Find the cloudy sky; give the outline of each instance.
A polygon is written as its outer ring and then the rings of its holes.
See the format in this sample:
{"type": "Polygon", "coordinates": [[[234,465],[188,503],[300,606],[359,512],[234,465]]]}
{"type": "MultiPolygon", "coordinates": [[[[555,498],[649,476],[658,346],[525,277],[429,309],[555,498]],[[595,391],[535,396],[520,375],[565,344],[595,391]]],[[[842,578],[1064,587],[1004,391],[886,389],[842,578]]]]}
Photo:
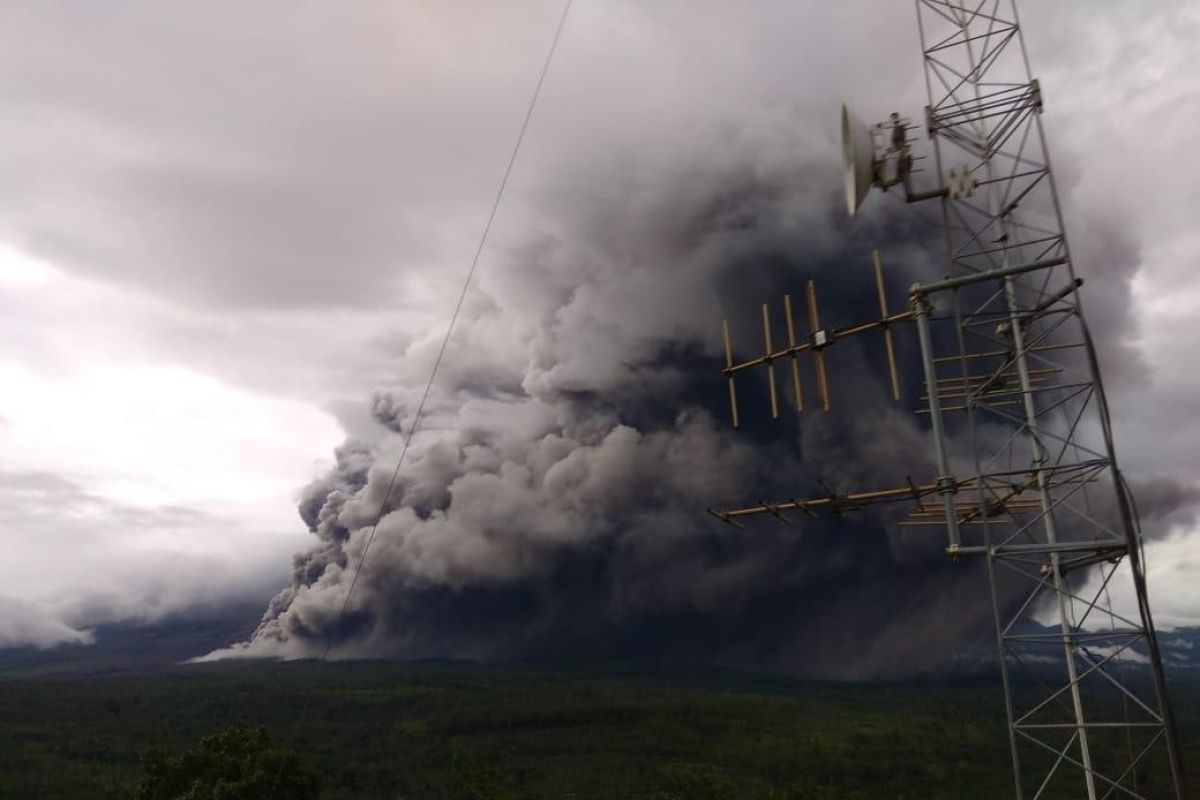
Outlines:
{"type": "MultiPolygon", "coordinates": [[[[86,4],[53,1],[1,5],[0,92],[9,120],[0,133],[0,566],[0,645],[86,642],[91,626],[270,598],[309,569],[310,597],[284,596],[255,653],[304,654],[280,643],[298,630],[324,631],[380,488],[440,343],[562,8],[557,2],[86,4]]],[[[541,620],[527,642],[561,629],[530,586],[566,587],[586,552],[625,565],[600,579],[606,596],[587,623],[607,630],[624,619],[704,613],[770,577],[782,543],[736,559],[669,548],[678,599],[648,588],[661,563],[647,537],[741,487],[729,474],[754,475],[770,445],[732,436],[717,415],[723,386],[714,368],[720,313],[752,309],[759,292],[788,287],[897,235],[885,223],[910,211],[879,197],[855,228],[838,219],[837,107],[850,98],[866,117],[919,113],[924,101],[914,17],[910,3],[575,2],[431,403],[428,435],[416,443],[402,508],[380,528],[380,573],[365,584],[352,652],[495,654],[507,628],[435,636],[412,621],[475,613],[520,578],[526,586],[511,614],[541,620]],[[485,591],[463,605],[436,592],[485,591]]],[[[1200,119],[1200,64],[1190,55],[1200,27],[1196,4],[1074,1],[1024,7],[1025,38],[1048,105],[1045,118],[1079,269],[1103,317],[1120,321],[1108,375],[1120,458],[1135,481],[1174,480],[1187,498],[1200,489],[1200,425],[1195,414],[1200,293],[1199,166],[1186,154],[1200,119]]],[[[1182,500],[1159,520],[1148,555],[1153,603],[1161,624],[1200,624],[1200,525],[1182,500]]],[[[554,602],[582,602],[564,589],[544,589],[554,602]]]]}

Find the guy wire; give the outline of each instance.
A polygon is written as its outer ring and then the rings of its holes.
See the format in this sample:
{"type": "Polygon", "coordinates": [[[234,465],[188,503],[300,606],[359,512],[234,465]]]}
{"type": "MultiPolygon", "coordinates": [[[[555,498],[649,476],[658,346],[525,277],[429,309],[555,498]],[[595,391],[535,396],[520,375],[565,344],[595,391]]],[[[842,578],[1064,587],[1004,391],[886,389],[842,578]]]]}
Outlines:
{"type": "MultiPolygon", "coordinates": [[[[407,436],[404,441],[374,522],[370,525],[362,555],[358,561],[337,618],[338,624],[343,619],[382,518],[386,515],[389,501],[409,447],[418,430],[429,395],[459,317],[519,153],[566,22],[573,0],[566,0],[517,136],[471,263],[464,280],[447,329],[442,341],[407,436]]],[[[273,799],[285,762],[281,760],[279,769],[275,774],[267,800],[273,799]]],[[[297,725],[301,724],[311,707],[311,699],[302,706],[297,725]]],[[[331,641],[325,648],[320,661],[327,661],[333,646],[331,641]]]]}

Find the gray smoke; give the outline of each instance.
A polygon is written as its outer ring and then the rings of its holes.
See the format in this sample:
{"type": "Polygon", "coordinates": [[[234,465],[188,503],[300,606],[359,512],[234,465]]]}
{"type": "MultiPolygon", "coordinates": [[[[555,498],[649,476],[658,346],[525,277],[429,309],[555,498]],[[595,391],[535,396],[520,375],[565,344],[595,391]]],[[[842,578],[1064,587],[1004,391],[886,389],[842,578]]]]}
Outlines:
{"type": "MultiPolygon", "coordinates": [[[[836,175],[812,165],[802,173],[766,169],[761,149],[722,146],[720,158],[652,175],[630,166],[567,184],[584,197],[564,204],[554,188],[539,233],[488,265],[466,308],[378,527],[373,530],[443,328],[403,345],[395,385],[377,392],[369,405],[376,429],[338,449],[336,467],[304,490],[299,510],[317,542],[295,558],[293,581],[271,603],[252,639],[213,656],[308,657],[329,651],[333,657],[584,658],[680,659],[850,677],[910,673],[933,668],[971,637],[986,634],[992,615],[979,565],[946,562],[941,531],[906,533],[891,523],[908,509],[888,508],[783,525],[771,520],[737,530],[706,516],[704,508],[821,493],[820,480],[842,492],[930,478],[925,433],[911,412],[920,376],[906,373],[907,397],[898,407],[886,397],[878,342],[846,342],[830,353],[835,410],[768,424],[762,384],[741,381],[745,432],[730,431],[719,369],[719,319],[730,316],[743,354],[761,349],[758,303],[800,293],[805,278],[817,278],[826,324],[847,324],[875,314],[866,244],[840,222],[836,175]]],[[[942,259],[921,230],[872,228],[869,218],[856,231],[887,247],[894,298],[914,279],[938,272],[942,259]]],[[[1177,486],[1155,495],[1172,514],[1189,501],[1177,486]]],[[[911,342],[900,340],[902,363],[914,364],[911,342]]]]}

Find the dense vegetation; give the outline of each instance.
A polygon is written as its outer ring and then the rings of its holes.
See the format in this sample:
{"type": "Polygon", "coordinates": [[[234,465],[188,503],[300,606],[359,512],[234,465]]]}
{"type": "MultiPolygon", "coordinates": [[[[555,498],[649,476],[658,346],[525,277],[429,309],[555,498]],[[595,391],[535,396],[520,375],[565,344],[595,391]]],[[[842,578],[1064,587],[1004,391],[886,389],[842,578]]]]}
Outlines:
{"type": "MultiPolygon", "coordinates": [[[[0,682],[0,798],[132,798],[151,769],[169,777],[204,738],[226,731],[238,720],[264,728],[274,745],[239,727],[251,753],[245,775],[280,762],[302,779],[310,765],[321,775],[321,798],[659,798],[896,798],[1006,798],[1012,795],[999,689],[989,684],[915,685],[818,684],[716,671],[636,671],[619,668],[505,668],[455,664],[394,665],[380,664],[230,664],[172,670],[149,676],[77,680],[27,680],[0,682]]],[[[1200,744],[1196,687],[1184,685],[1175,693],[1186,740],[1200,744]]]]}
{"type": "Polygon", "coordinates": [[[260,800],[269,796],[283,800],[319,800],[320,776],[316,770],[292,753],[281,749],[271,742],[265,730],[238,722],[225,731],[205,737],[197,748],[176,757],[156,748],[147,752],[142,759],[143,773],[134,788],[134,800],[260,800]]]}

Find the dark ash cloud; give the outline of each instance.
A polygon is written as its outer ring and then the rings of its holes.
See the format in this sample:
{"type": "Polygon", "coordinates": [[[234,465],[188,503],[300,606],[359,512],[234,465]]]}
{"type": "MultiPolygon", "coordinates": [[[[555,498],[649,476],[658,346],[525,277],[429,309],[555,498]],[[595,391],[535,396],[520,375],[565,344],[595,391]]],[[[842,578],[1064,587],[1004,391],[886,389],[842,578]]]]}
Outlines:
{"type": "MultiPolygon", "coordinates": [[[[764,169],[761,148],[731,149],[722,141],[702,168],[685,157],[654,175],[630,171],[596,184],[571,206],[557,206],[552,233],[515,246],[486,274],[450,347],[427,410],[344,616],[339,613],[378,512],[401,444],[398,421],[411,421],[420,395],[425,342],[410,347],[406,383],[373,395],[375,434],[339,449],[336,469],[305,489],[300,512],[319,542],[295,559],[293,584],[275,597],[251,641],[213,655],[221,656],[354,656],[505,658],[630,657],[755,665],[809,674],[866,676],[930,668],[990,619],[978,566],[945,563],[937,531],[917,536],[897,534],[891,509],[782,526],[774,521],[739,530],[710,519],[704,508],[821,492],[821,479],[840,490],[886,485],[931,472],[920,424],[885,397],[879,342],[846,343],[832,355],[836,412],[767,426],[762,386],[742,380],[743,412],[751,423],[741,435],[729,430],[716,350],[721,313],[733,316],[743,352],[756,348],[756,305],[818,278],[828,323],[844,324],[875,313],[867,251],[840,220],[835,181],[811,183],[764,169]]],[[[924,242],[903,233],[889,280],[894,294],[929,268],[924,242]]]]}
{"type": "MultiPolygon", "coordinates": [[[[747,432],[729,431],[719,370],[719,319],[732,317],[739,351],[754,354],[761,346],[757,304],[800,292],[807,277],[818,280],[824,321],[837,327],[877,314],[869,273],[869,242],[884,247],[896,306],[912,281],[941,274],[944,262],[934,230],[911,222],[883,224],[884,208],[850,226],[841,218],[837,176],[830,164],[796,157],[780,129],[764,124],[655,164],[609,163],[600,175],[588,166],[548,184],[535,236],[510,242],[483,274],[447,352],[424,419],[343,616],[346,591],[359,565],[441,334],[438,329],[398,351],[397,384],[375,393],[370,405],[376,431],[338,451],[338,467],[305,490],[301,513],[319,543],[295,559],[293,583],[274,599],[252,639],[213,656],[341,657],[592,658],[682,659],[846,677],[910,674],[938,667],[966,644],[987,639],[993,619],[981,563],[946,561],[942,531],[896,527],[908,508],[888,507],[784,526],[769,520],[738,531],[704,516],[704,508],[821,493],[822,480],[838,491],[897,485],[933,476],[923,424],[910,413],[921,386],[911,337],[899,339],[907,397],[898,407],[886,397],[881,346],[872,340],[846,342],[830,352],[835,411],[768,425],[762,382],[740,381],[747,432]]],[[[1186,486],[1151,483],[1146,520],[1179,519],[1196,500],[1186,486]]],[[[1101,304],[1093,318],[1127,326],[1127,310],[1101,304]]],[[[815,396],[810,366],[805,377],[810,404],[815,396]]]]}

